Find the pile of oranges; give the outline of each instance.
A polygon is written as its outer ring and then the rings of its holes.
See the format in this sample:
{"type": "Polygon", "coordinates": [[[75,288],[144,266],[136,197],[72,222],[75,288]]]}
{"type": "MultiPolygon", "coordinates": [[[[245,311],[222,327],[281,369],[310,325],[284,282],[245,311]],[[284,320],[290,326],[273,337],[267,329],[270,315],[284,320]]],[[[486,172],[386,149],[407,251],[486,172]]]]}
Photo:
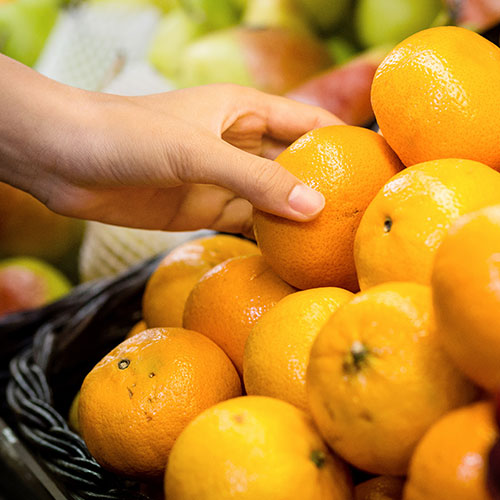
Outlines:
{"type": "Polygon", "coordinates": [[[488,452],[497,438],[492,397],[500,388],[500,49],[478,35],[463,28],[441,27],[418,32],[394,48],[378,68],[372,87],[372,102],[381,133],[342,124],[310,131],[277,157],[277,161],[326,197],[325,209],[313,222],[293,222],[256,210],[253,223],[257,244],[233,236],[217,235],[185,243],[169,254],[150,277],[143,298],[143,321],[86,376],[70,417],[101,466],[144,484],[150,494],[169,500],[450,500],[488,500],[485,477],[488,452]]]}

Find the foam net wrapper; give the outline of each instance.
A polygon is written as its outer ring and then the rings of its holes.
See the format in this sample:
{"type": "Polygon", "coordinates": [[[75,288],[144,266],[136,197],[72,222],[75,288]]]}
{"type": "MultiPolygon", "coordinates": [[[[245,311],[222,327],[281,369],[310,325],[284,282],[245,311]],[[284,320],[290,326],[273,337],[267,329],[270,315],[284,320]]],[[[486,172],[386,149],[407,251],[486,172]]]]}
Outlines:
{"type": "MultiPolygon", "coordinates": [[[[63,83],[88,90],[95,90],[122,95],[144,95],[173,90],[174,85],[156,72],[147,61],[147,51],[161,14],[156,8],[131,6],[115,3],[83,4],[71,7],[62,12],[51,34],[37,63],[36,69],[47,76],[63,83]]],[[[184,241],[210,233],[209,231],[177,232],[150,231],[119,227],[88,221],[80,250],[79,265],[80,276],[83,281],[117,274],[137,262],[160,252],[166,251],[184,241]]]]}

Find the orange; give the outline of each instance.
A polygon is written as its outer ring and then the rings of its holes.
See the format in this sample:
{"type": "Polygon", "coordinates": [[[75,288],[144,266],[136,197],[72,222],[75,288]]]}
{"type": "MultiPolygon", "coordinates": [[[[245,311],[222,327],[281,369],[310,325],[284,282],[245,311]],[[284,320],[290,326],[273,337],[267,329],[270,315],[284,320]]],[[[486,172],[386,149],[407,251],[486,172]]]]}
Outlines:
{"type": "Polygon", "coordinates": [[[354,255],[360,286],[362,290],[379,283],[390,281],[413,281],[429,285],[434,255],[451,223],[461,215],[494,203],[500,203],[500,174],[483,164],[469,160],[445,159],[422,163],[405,169],[387,182],[370,204],[362,218],[355,238],[354,255]]]}
{"type": "Polygon", "coordinates": [[[277,161],[306,184],[322,193],[326,200],[325,207],[317,218],[309,222],[296,222],[258,211],[254,212],[254,232],[260,249],[264,257],[279,276],[292,285],[300,289],[328,286],[335,286],[354,291],[358,289],[353,257],[354,235],[364,211],[372,199],[386,181],[402,168],[399,160],[380,135],[363,128],[351,126],[329,126],[308,132],[277,157],[277,161]]]}
{"type": "Polygon", "coordinates": [[[402,498],[404,482],[403,478],[391,476],[379,476],[356,485],[355,489],[354,500],[401,500],[402,498]]]}
{"type": "Polygon", "coordinates": [[[231,362],[218,346],[201,334],[180,328],[158,328],[144,331],[121,343],[99,362],[86,377],[81,388],[79,403],[79,422],[82,436],[90,452],[103,467],[121,475],[138,479],[156,478],[163,475],[169,453],[177,437],[188,422],[205,409],[221,401],[241,394],[240,380],[231,362]]]}
{"type": "Polygon", "coordinates": [[[205,274],[195,286],[187,299],[184,314],[184,327],[203,333],[221,347],[232,360],[240,374],[242,374],[244,345],[251,329],[263,314],[270,309],[283,297],[296,290],[279,278],[260,255],[230,258],[205,274]]]}
{"type": "Polygon", "coordinates": [[[488,207],[462,217],[451,227],[436,255],[432,276],[433,299],[440,340],[450,356],[465,373],[478,384],[491,391],[500,391],[500,205],[488,207]]]}
{"type": "Polygon", "coordinates": [[[242,255],[258,254],[259,250],[253,242],[229,235],[214,235],[190,241],[180,245],[170,252],[160,263],[147,282],[143,298],[142,306],[144,319],[149,327],[182,326],[182,318],[185,302],[192,288],[205,272],[221,262],[235,256],[242,255]]]}
{"type": "Polygon", "coordinates": [[[285,400],[308,412],[308,406],[305,385],[305,375],[311,347],[318,332],[333,312],[354,296],[351,292],[336,287],[322,287],[293,293],[280,300],[273,308],[266,312],[252,329],[246,341],[243,362],[244,383],[247,394],[263,395],[285,400]]]}
{"type": "Polygon", "coordinates": [[[496,169],[500,169],[500,67],[500,49],[481,36],[464,28],[452,27],[438,27],[422,31],[411,36],[395,47],[378,68],[373,81],[371,95],[372,104],[377,121],[386,140],[407,166],[426,161],[444,158],[462,158],[480,161],[496,169]]]}
{"type": "Polygon", "coordinates": [[[427,429],[439,418],[451,409],[469,403],[475,396],[475,388],[459,371],[440,347],[432,315],[431,292],[428,286],[412,283],[395,282],[382,284],[360,293],[333,314],[318,334],[311,351],[306,380],[310,410],[322,434],[333,450],[356,467],[375,474],[392,475],[405,475],[414,448],[427,429]]]}
{"type": "Polygon", "coordinates": [[[488,453],[498,433],[493,420],[493,404],[483,401],[453,411],[444,416],[430,428],[418,445],[412,458],[409,473],[404,492],[403,500],[491,500],[486,488],[486,470],[488,453]]]}
{"type": "Polygon", "coordinates": [[[180,435],[172,451],[166,472],[165,495],[168,500],[269,500],[352,500],[352,488],[348,470],[341,460],[329,451],[307,414],[286,402],[262,396],[246,396],[222,402],[205,411],[192,421],[180,435]]]}

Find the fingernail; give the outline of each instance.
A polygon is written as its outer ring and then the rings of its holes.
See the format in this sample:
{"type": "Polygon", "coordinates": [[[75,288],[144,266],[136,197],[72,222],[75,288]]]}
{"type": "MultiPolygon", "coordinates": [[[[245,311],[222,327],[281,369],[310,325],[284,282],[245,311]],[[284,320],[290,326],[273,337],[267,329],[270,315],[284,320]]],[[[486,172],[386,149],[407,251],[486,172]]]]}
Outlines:
{"type": "Polygon", "coordinates": [[[292,190],[288,198],[289,206],[294,210],[306,216],[311,216],[315,215],[322,210],[325,204],[325,199],[323,195],[303,184],[297,184],[292,190]]]}

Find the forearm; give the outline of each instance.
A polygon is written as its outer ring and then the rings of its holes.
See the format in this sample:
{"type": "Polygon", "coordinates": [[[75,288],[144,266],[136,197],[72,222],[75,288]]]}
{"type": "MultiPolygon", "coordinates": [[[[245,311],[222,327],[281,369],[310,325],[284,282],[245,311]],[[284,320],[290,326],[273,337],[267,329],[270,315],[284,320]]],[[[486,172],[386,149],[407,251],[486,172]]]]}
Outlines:
{"type": "Polygon", "coordinates": [[[84,117],[88,99],[83,91],[63,85],[44,77],[33,70],[0,54],[0,181],[7,182],[29,192],[37,191],[34,185],[43,175],[45,185],[49,183],[54,173],[55,162],[70,161],[65,156],[71,153],[70,142],[85,122],[84,117]]]}

